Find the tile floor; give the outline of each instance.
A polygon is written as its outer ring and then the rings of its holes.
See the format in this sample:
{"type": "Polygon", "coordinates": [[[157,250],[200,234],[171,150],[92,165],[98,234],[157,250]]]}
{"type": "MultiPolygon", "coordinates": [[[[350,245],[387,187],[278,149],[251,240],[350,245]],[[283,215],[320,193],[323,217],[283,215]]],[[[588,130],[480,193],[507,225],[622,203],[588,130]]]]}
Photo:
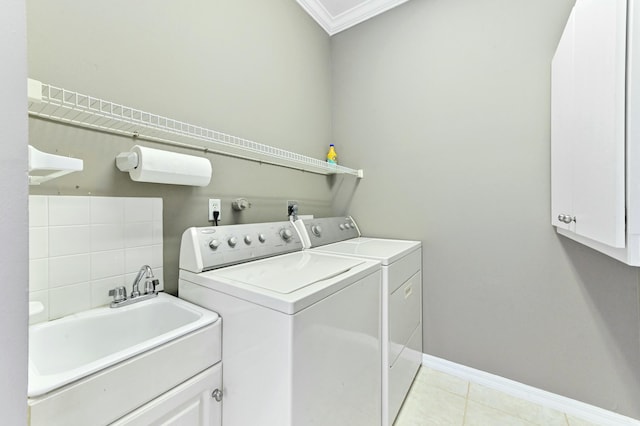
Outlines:
{"type": "Polygon", "coordinates": [[[597,426],[592,423],[573,417],[565,413],[529,402],[495,390],[425,367],[421,367],[394,425],[395,426],[429,426],[433,425],[480,426],[542,425],[547,426],[597,426]]]}

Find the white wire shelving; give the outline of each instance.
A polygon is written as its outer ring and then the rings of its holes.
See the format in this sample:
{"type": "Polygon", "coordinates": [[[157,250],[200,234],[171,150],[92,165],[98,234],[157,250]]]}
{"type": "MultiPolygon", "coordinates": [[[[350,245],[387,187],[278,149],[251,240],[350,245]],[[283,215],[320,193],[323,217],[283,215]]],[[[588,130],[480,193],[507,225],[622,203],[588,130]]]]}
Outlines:
{"type": "Polygon", "coordinates": [[[126,136],[160,142],[171,145],[196,149],[206,152],[212,152],[264,163],[276,165],[319,174],[347,174],[362,178],[363,170],[357,170],[338,165],[330,165],[324,161],[213,130],[79,93],[29,79],[28,83],[29,93],[29,115],[73,125],[126,136]]]}

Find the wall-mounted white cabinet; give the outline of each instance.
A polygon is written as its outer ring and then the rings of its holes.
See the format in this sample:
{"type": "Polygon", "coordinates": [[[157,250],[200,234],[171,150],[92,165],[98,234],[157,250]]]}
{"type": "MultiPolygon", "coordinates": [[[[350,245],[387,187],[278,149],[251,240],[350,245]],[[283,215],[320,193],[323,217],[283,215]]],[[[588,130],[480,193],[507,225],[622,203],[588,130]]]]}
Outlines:
{"type": "Polygon", "coordinates": [[[640,266],[640,137],[640,108],[637,104],[640,99],[640,74],[635,70],[640,68],[640,40],[639,35],[640,16],[635,0],[577,0],[562,36],[552,62],[551,181],[552,198],[551,221],[559,233],[580,242],[630,265],[640,266]]]}

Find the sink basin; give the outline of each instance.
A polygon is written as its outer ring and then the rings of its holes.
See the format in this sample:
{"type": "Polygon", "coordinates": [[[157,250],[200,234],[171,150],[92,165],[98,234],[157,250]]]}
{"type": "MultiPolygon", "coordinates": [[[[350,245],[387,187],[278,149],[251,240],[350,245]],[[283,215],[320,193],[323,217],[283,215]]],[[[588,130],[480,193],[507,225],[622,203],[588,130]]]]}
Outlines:
{"type": "Polygon", "coordinates": [[[90,310],[45,323],[29,326],[29,372],[28,397],[37,397],[120,362],[157,347],[215,322],[218,318],[217,314],[162,292],[158,297],[120,308],[103,307],[90,310]]]}

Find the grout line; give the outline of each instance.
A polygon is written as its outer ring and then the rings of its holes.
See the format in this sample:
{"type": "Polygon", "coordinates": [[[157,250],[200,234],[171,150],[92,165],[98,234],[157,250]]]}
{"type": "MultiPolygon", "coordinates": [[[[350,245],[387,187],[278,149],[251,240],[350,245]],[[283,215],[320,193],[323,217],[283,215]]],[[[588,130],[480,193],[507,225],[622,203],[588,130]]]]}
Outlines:
{"type": "Polygon", "coordinates": [[[570,423],[568,418],[567,413],[563,413],[565,420],[567,426],[570,426],[570,423]]]}
{"type": "Polygon", "coordinates": [[[463,419],[462,426],[464,426],[466,423],[467,411],[469,399],[470,390],[471,382],[467,382],[467,391],[465,399],[465,403],[463,415],[463,419]]]}

